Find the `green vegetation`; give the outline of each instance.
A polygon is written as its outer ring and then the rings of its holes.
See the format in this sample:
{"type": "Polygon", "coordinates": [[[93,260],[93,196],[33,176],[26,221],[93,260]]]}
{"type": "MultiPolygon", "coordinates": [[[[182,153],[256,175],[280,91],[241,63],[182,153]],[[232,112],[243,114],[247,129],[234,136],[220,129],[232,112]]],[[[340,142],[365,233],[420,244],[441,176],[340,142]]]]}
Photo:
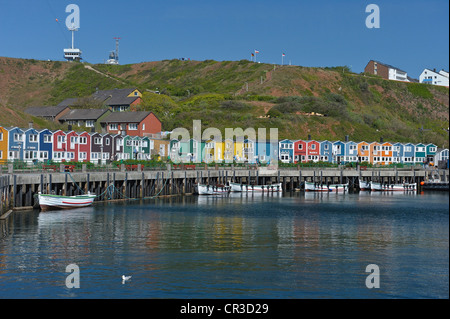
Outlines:
{"type": "Polygon", "coordinates": [[[53,127],[54,124],[19,113],[27,106],[38,105],[55,105],[67,98],[89,96],[97,90],[136,87],[143,93],[143,103],[134,109],[154,112],[163,123],[163,129],[169,131],[179,127],[184,127],[192,131],[192,120],[202,120],[202,128],[215,127],[221,130],[223,135],[225,128],[279,128],[279,138],[300,139],[311,135],[313,139],[343,140],[346,134],[353,140],[377,141],[382,137],[387,141],[434,143],[440,147],[448,147],[449,105],[449,88],[412,83],[389,81],[373,75],[352,73],[349,67],[316,68],[293,66],[277,66],[261,63],[253,63],[247,60],[218,62],[213,60],[199,61],[168,60],[128,65],[90,65],[86,64],[0,58],[0,72],[3,79],[7,78],[11,85],[3,87],[0,96],[2,110],[10,110],[11,115],[0,118],[1,125],[27,125],[27,121],[32,120],[40,127],[53,127]],[[85,68],[89,66],[109,77],[85,68]],[[31,67],[42,70],[31,72],[31,67]],[[157,90],[160,94],[150,93],[157,90]],[[427,131],[419,130],[423,126],[427,131]]]}

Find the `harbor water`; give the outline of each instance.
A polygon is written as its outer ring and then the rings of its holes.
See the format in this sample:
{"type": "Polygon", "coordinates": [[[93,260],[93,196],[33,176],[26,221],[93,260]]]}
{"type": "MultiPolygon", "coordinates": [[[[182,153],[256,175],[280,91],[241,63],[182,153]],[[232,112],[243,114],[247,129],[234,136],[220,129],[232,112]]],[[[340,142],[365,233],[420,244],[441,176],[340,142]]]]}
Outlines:
{"type": "Polygon", "coordinates": [[[232,194],[224,197],[192,196],[102,204],[87,208],[69,211],[41,212],[37,211],[15,212],[5,221],[0,221],[0,298],[94,298],[233,299],[372,298],[449,298],[449,193],[428,193],[420,194],[396,194],[380,193],[334,194],[296,193],[281,195],[260,195],[232,194]],[[68,277],[75,273],[66,270],[67,265],[76,265],[79,269],[79,288],[70,288],[66,285],[68,277]],[[365,284],[372,272],[366,272],[367,265],[375,265],[379,267],[378,287],[370,288],[365,284]],[[130,280],[123,282],[122,275],[131,276],[130,280]]]}

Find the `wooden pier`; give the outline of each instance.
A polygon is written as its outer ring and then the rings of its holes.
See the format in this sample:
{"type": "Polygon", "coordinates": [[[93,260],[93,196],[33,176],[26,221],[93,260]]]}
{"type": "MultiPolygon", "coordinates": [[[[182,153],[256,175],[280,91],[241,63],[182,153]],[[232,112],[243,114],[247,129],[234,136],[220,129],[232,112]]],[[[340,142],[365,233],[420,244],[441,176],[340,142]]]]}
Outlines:
{"type": "MultiPolygon", "coordinates": [[[[37,207],[37,193],[44,193],[71,196],[90,192],[97,195],[96,201],[106,201],[150,198],[158,196],[184,195],[194,193],[196,183],[213,185],[220,184],[225,184],[230,181],[245,184],[267,184],[282,183],[283,191],[288,192],[303,189],[304,181],[310,181],[323,184],[342,183],[349,183],[349,192],[359,191],[359,180],[387,183],[417,183],[420,190],[421,182],[428,180],[429,171],[421,169],[373,169],[361,170],[351,169],[321,168],[283,169],[271,170],[266,168],[254,169],[212,169],[194,170],[129,171],[112,170],[105,172],[66,172],[10,173],[0,177],[0,213],[5,212],[10,209],[30,208],[37,207]]],[[[449,182],[449,170],[433,170],[433,174],[438,173],[442,181],[449,182]]]]}

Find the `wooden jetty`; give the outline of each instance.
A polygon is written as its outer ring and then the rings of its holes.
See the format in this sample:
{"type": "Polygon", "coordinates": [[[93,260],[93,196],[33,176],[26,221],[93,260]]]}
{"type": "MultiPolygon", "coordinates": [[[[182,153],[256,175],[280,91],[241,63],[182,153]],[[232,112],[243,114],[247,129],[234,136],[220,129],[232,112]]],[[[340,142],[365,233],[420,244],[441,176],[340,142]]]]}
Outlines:
{"type": "MultiPolygon", "coordinates": [[[[416,182],[420,191],[420,184],[428,179],[427,170],[421,169],[396,169],[376,168],[364,170],[343,168],[314,168],[286,169],[280,168],[273,170],[265,168],[251,169],[233,168],[222,169],[212,168],[198,170],[168,169],[169,170],[127,171],[112,168],[106,171],[56,172],[38,172],[30,173],[9,171],[0,176],[0,214],[11,209],[19,209],[37,207],[37,196],[38,192],[61,195],[72,196],[90,192],[98,195],[97,201],[108,201],[151,198],[157,196],[186,195],[194,193],[196,183],[213,185],[225,184],[229,181],[246,184],[269,184],[282,183],[283,191],[287,192],[304,189],[304,182],[309,181],[326,184],[341,183],[349,183],[349,192],[359,191],[359,180],[387,183],[416,182]]],[[[438,170],[443,182],[449,181],[449,170],[438,170]]]]}

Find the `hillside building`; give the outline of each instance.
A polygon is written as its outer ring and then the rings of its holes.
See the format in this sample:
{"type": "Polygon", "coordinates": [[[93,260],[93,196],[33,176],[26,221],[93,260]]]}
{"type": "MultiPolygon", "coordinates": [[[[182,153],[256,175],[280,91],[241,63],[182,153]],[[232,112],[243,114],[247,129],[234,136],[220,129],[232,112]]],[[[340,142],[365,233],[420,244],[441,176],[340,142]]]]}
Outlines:
{"type": "Polygon", "coordinates": [[[428,69],[424,69],[424,70],[419,77],[419,82],[433,85],[444,86],[448,87],[449,85],[449,72],[442,70],[438,72],[434,69],[432,70],[428,69]]]}
{"type": "Polygon", "coordinates": [[[392,80],[410,82],[407,72],[400,69],[391,65],[380,62],[379,61],[371,60],[366,66],[364,72],[367,73],[377,75],[383,78],[388,80],[392,80]]]}

